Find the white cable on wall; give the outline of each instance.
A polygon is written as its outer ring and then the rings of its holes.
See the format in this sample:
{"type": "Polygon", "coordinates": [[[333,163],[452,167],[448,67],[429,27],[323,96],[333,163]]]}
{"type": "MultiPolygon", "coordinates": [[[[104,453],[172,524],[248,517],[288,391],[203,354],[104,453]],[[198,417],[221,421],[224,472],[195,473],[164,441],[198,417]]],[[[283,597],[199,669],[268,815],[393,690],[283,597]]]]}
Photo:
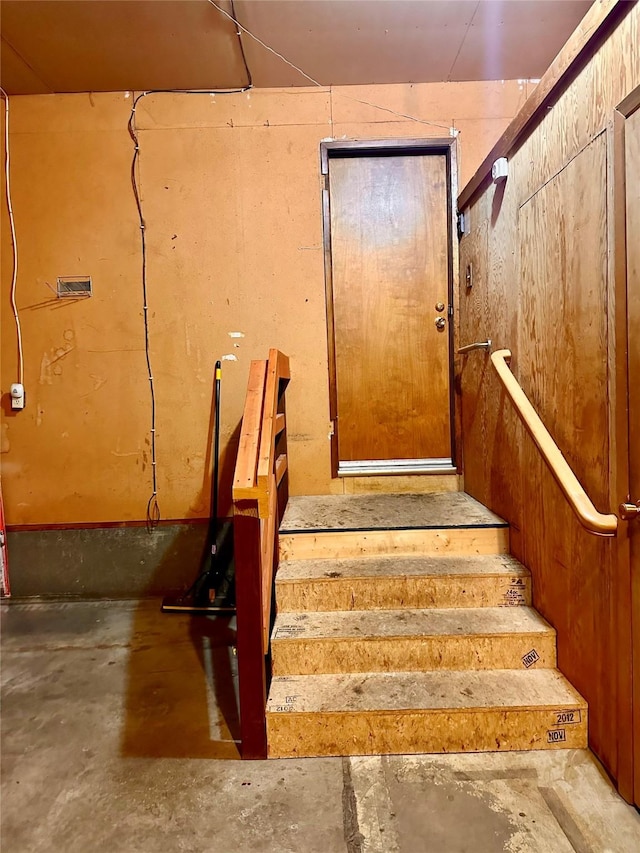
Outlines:
{"type": "Polygon", "coordinates": [[[13,269],[11,291],[11,303],[16,325],[19,360],[18,371],[18,383],[23,384],[24,364],[21,325],[16,302],[16,293],[18,262],[18,254],[13,211],[12,206],[10,184],[10,163],[9,140],[9,97],[5,90],[0,87],[0,91],[5,101],[5,185],[7,206],[9,214],[10,227],[13,255],[13,269]]]}

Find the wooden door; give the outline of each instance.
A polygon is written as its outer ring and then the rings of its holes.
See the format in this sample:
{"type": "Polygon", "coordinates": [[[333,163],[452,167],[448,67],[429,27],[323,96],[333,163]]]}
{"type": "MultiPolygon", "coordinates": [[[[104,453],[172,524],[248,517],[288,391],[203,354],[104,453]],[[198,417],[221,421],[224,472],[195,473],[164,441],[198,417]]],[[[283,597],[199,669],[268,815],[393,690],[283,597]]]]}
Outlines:
{"type": "Polygon", "coordinates": [[[334,458],[338,475],[453,471],[452,426],[450,386],[450,339],[451,269],[448,153],[409,149],[339,153],[328,159],[331,305],[332,395],[334,403],[334,458]]]}
{"type": "MultiPolygon", "coordinates": [[[[628,361],[629,466],[630,499],[635,502],[640,502],[640,107],[625,120],[625,156],[627,283],[628,361]]],[[[640,517],[629,523],[631,574],[632,692],[633,720],[633,783],[635,804],[640,805],[640,517]]]]}

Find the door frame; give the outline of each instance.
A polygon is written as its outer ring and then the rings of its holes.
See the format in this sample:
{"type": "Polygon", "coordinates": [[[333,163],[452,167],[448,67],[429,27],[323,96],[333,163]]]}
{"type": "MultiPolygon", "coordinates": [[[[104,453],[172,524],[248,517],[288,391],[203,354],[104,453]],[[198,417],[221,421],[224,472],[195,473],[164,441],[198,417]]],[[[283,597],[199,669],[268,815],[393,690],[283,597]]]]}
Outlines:
{"type": "MultiPolygon", "coordinates": [[[[609,276],[610,283],[608,312],[613,326],[609,339],[610,461],[610,496],[614,511],[630,493],[630,431],[628,399],[632,366],[629,362],[628,333],[625,134],[626,119],[640,109],[640,85],[617,106],[608,127],[608,182],[609,276]]],[[[634,575],[631,559],[629,523],[620,520],[617,533],[614,566],[616,580],[614,597],[617,655],[616,729],[618,746],[616,780],[620,794],[629,802],[640,805],[640,736],[634,737],[634,730],[640,732],[640,624],[634,623],[633,614],[640,612],[640,579],[634,575]]]]}
{"type": "MultiPolygon", "coordinates": [[[[323,244],[329,376],[329,411],[331,446],[331,478],[343,477],[349,474],[339,474],[337,391],[336,373],[335,330],[333,294],[329,178],[329,160],[343,156],[363,156],[379,154],[439,154],[445,156],[446,170],[448,235],[447,239],[448,281],[449,400],[451,432],[451,454],[452,466],[459,475],[461,470],[457,448],[461,446],[460,406],[455,404],[454,360],[455,342],[458,338],[459,294],[458,282],[459,274],[457,228],[457,212],[454,201],[457,197],[457,148],[455,136],[438,138],[399,138],[359,140],[324,141],[320,143],[320,161],[322,181],[323,244]]],[[[425,476],[443,474],[442,468],[421,472],[425,476]]],[[[367,476],[358,471],[356,476],[367,476]]]]}

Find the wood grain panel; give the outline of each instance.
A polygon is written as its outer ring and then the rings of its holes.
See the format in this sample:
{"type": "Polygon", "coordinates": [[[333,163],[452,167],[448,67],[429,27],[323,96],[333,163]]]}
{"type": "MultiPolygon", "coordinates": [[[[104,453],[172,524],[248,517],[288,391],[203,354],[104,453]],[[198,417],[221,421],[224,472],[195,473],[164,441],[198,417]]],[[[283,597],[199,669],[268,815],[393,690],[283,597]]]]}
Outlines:
{"type": "MultiPolygon", "coordinates": [[[[602,133],[519,211],[522,316],[519,371],[520,382],[592,500],[603,513],[609,510],[609,467],[607,381],[607,235],[606,138],[602,133]]],[[[591,705],[590,732],[592,745],[612,767],[617,764],[617,751],[611,737],[607,703],[616,690],[613,603],[611,593],[612,545],[584,534],[531,442],[527,437],[522,444],[523,498],[528,511],[525,539],[525,562],[534,574],[534,604],[558,629],[558,656],[561,669],[591,705]],[[608,626],[606,633],[598,629],[599,624],[608,626]]]]}
{"type": "MultiPolygon", "coordinates": [[[[463,342],[488,337],[513,351],[512,369],[600,511],[609,513],[620,501],[610,477],[616,466],[610,419],[612,379],[607,372],[615,367],[615,301],[610,278],[616,265],[610,260],[616,244],[608,182],[610,160],[604,130],[617,105],[640,81],[640,58],[637,50],[640,7],[630,8],[593,57],[585,57],[579,74],[555,94],[549,109],[526,129],[509,157],[509,176],[503,188],[491,185],[478,194],[471,208],[472,228],[487,229],[486,245],[481,233],[461,240],[462,276],[466,257],[474,257],[474,279],[486,292],[461,296],[463,342]]],[[[620,769],[618,759],[625,737],[618,672],[626,656],[616,603],[625,594],[617,568],[620,544],[591,536],[581,529],[532,444],[502,399],[491,373],[471,364],[471,355],[461,374],[464,429],[465,486],[470,493],[511,522],[512,551],[532,570],[533,603],[558,631],[558,665],[590,704],[590,745],[615,779],[620,769]]]]}
{"type": "MultiPolygon", "coordinates": [[[[609,273],[611,284],[609,291],[609,309],[610,325],[609,346],[610,472],[611,494],[619,500],[630,494],[629,473],[629,419],[628,415],[629,383],[627,351],[627,276],[625,158],[625,117],[630,111],[619,104],[608,128],[608,206],[609,273]]],[[[632,618],[631,571],[629,524],[619,523],[613,566],[617,656],[617,744],[618,750],[617,777],[618,789],[625,799],[633,801],[634,729],[633,725],[632,618]]]]}
{"type": "Polygon", "coordinates": [[[532,195],[559,171],[591,141],[593,137],[603,130],[611,118],[612,110],[640,80],[640,58],[637,46],[640,41],[640,9],[632,9],[624,21],[568,86],[559,103],[545,111],[535,132],[523,144],[522,160],[528,165],[520,183],[521,203],[532,195]],[[623,55],[626,61],[619,61],[623,55]]]}
{"type": "MultiPolygon", "coordinates": [[[[521,532],[523,513],[519,460],[523,428],[483,350],[457,357],[458,383],[461,389],[465,489],[486,505],[492,505],[500,515],[510,519],[512,554],[522,559],[521,532]]],[[[517,289],[513,286],[519,277],[519,254],[514,251],[502,251],[512,239],[517,225],[516,184],[494,187],[471,208],[471,232],[461,240],[460,345],[491,338],[494,349],[505,346],[512,350],[513,362],[517,364],[519,307],[517,289]],[[471,263],[472,287],[466,287],[466,269],[471,263]]]]}
{"type": "MultiPolygon", "coordinates": [[[[576,74],[581,62],[589,65],[589,61],[598,52],[621,19],[630,12],[636,13],[631,4],[617,0],[603,0],[592,6],[555,59],[528,100],[487,156],[480,167],[460,195],[458,202],[461,209],[468,205],[480,191],[486,187],[491,175],[491,168],[494,161],[502,157],[511,157],[516,148],[538,123],[545,107],[552,109],[551,103],[554,97],[558,97],[561,86],[566,86],[576,74]]],[[[614,65],[610,65],[606,77],[609,82],[613,80],[612,69],[620,70],[619,55],[614,65]]]]}
{"type": "Polygon", "coordinates": [[[448,333],[435,329],[436,303],[448,304],[448,250],[446,156],[431,154],[419,156],[374,156],[331,159],[330,166],[331,227],[339,453],[341,460],[451,457],[449,394],[448,333]]]}
{"type": "MultiPolygon", "coordinates": [[[[640,231],[640,108],[625,123],[626,208],[627,226],[627,279],[629,402],[629,438],[640,436],[640,388],[637,380],[640,375],[640,244],[638,238],[640,231]]],[[[631,550],[631,604],[633,679],[633,704],[634,802],[640,806],[640,522],[636,521],[629,526],[631,550]]],[[[630,484],[632,500],[640,500],[640,453],[637,441],[630,440],[630,484]]]]}
{"type": "Polygon", "coordinates": [[[608,410],[601,402],[607,399],[607,275],[606,182],[592,177],[606,175],[606,139],[603,133],[520,210],[521,296],[522,313],[519,373],[520,383],[599,511],[608,512],[608,410]]]}
{"type": "MultiPolygon", "coordinates": [[[[482,216],[482,201],[468,213],[470,229],[462,238],[459,245],[460,261],[460,331],[456,347],[487,339],[489,328],[493,326],[489,321],[489,311],[486,267],[488,222],[482,216]],[[471,277],[467,285],[467,274],[471,277]]],[[[474,351],[468,354],[456,356],[456,373],[460,390],[460,406],[462,422],[463,448],[476,444],[486,446],[486,439],[479,396],[483,388],[482,377],[485,372],[490,373],[489,354],[482,351],[474,351]]],[[[487,454],[474,453],[467,456],[465,452],[463,459],[465,485],[469,488],[484,489],[487,454]]]]}

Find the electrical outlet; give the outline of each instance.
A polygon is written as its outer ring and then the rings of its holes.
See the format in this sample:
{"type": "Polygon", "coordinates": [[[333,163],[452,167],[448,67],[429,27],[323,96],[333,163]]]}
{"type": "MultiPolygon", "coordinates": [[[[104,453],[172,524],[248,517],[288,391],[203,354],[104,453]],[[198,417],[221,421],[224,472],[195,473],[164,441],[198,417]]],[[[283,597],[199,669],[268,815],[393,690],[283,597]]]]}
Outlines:
{"type": "Polygon", "coordinates": [[[25,393],[24,386],[20,383],[13,383],[10,388],[11,404],[12,410],[22,410],[25,406],[25,393]]]}

